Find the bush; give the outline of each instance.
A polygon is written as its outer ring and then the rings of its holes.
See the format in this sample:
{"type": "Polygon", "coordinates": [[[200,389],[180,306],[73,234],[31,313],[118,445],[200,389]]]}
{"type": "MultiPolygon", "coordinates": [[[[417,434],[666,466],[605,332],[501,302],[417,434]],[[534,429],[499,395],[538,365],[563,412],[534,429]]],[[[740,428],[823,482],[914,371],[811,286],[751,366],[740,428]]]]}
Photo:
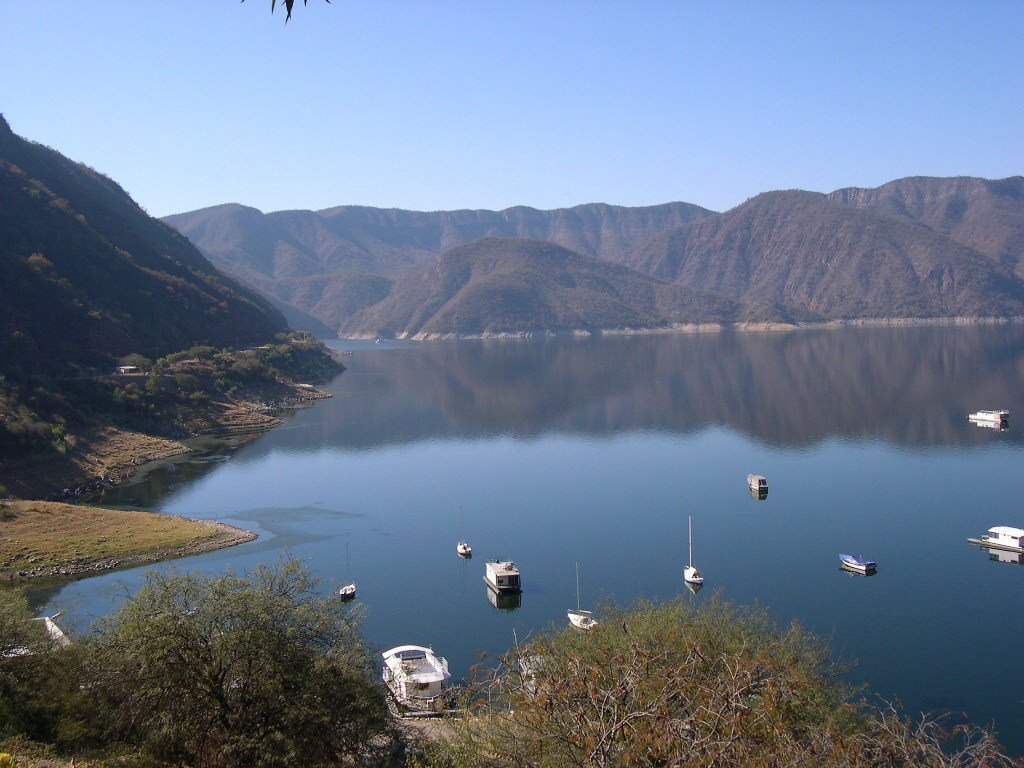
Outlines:
{"type": "Polygon", "coordinates": [[[88,688],[100,721],[106,724],[107,739],[140,746],[151,757],[174,764],[232,767],[308,766],[381,764],[397,744],[381,684],[373,680],[369,657],[358,634],[356,621],[336,599],[316,596],[311,576],[293,561],[275,570],[261,566],[248,579],[230,574],[218,577],[149,575],[141,591],[101,625],[88,643],[92,678],[88,688]]]}
{"type": "Polygon", "coordinates": [[[606,767],[811,766],[1014,766],[988,733],[973,728],[946,733],[932,720],[909,724],[891,709],[879,711],[851,700],[853,691],[841,682],[838,669],[821,643],[795,626],[779,632],[763,613],[740,610],[716,600],[697,611],[683,601],[660,606],[644,604],[632,613],[606,612],[607,619],[588,633],[570,630],[539,638],[529,646],[508,654],[499,668],[479,678],[469,699],[476,713],[452,726],[451,735],[429,746],[420,765],[449,768],[516,766],[522,768],[606,767]]]}

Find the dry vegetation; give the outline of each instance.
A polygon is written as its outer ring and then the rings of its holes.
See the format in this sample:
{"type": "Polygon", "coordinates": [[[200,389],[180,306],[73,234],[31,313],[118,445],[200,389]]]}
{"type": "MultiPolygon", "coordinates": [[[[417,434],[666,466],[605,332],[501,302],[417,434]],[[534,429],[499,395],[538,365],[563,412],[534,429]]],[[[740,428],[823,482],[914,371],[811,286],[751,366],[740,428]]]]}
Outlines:
{"type": "Polygon", "coordinates": [[[34,575],[52,575],[125,566],[216,548],[251,539],[252,535],[220,524],[146,512],[108,509],[40,501],[0,501],[0,578],[12,578],[22,572],[34,575]]]}

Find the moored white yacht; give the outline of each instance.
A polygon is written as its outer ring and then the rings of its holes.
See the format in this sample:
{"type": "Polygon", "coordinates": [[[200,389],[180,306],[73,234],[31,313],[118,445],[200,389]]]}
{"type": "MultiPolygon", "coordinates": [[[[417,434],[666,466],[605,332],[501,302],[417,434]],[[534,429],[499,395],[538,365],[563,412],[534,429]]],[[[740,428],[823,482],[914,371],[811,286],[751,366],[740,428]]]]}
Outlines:
{"type": "Polygon", "coordinates": [[[426,711],[440,708],[443,704],[450,676],[446,659],[436,656],[431,648],[412,645],[394,647],[382,654],[385,666],[382,675],[385,682],[398,703],[407,708],[426,711]]]}
{"type": "Polygon", "coordinates": [[[457,555],[464,558],[470,558],[472,555],[472,548],[465,538],[464,529],[463,511],[460,505],[460,539],[457,545],[457,555]]]}
{"type": "Polygon", "coordinates": [[[347,601],[355,599],[357,595],[357,590],[355,582],[351,580],[351,564],[349,550],[349,543],[346,538],[346,553],[347,569],[349,582],[338,589],[338,594],[341,599],[347,601]]]}
{"type": "Polygon", "coordinates": [[[695,586],[703,586],[704,578],[700,572],[693,564],[692,549],[692,515],[688,519],[689,539],[689,561],[687,566],[684,570],[684,580],[689,584],[695,586]]]}
{"type": "Polygon", "coordinates": [[[588,610],[581,610],[580,605],[579,574],[579,565],[577,560],[576,565],[576,586],[577,606],[576,610],[569,610],[567,613],[568,620],[574,627],[585,630],[591,629],[598,624],[597,620],[593,618],[592,612],[588,610]]]}

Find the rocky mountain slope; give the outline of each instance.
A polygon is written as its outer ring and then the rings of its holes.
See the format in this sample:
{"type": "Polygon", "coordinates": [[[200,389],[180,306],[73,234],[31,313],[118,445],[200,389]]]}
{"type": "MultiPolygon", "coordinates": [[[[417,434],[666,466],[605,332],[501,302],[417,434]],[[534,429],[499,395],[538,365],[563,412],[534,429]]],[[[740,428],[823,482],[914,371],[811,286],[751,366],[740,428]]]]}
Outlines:
{"type": "Polygon", "coordinates": [[[466,335],[660,327],[674,323],[723,322],[733,319],[737,308],[734,302],[664,282],[545,241],[516,238],[484,238],[445,252],[434,264],[400,278],[387,298],[344,324],[341,332],[360,335],[413,337],[451,334],[466,335]]]}
{"type": "MultiPolygon", "coordinates": [[[[682,321],[700,322],[713,315],[737,320],[795,322],[852,318],[1005,317],[1024,315],[1024,177],[999,180],[915,177],[892,182],[876,189],[843,189],[827,195],[796,190],[764,193],[725,213],[715,213],[682,203],[642,208],[590,205],[556,211],[514,208],[503,211],[416,212],[353,207],[265,214],[234,204],[167,217],[217,264],[273,299],[294,325],[321,333],[419,328],[426,286],[413,281],[434,279],[424,269],[436,263],[446,251],[479,238],[497,238],[502,244],[487,246],[493,261],[499,249],[511,249],[509,237],[553,242],[586,257],[624,266],[663,281],[734,303],[729,310],[687,300],[678,305],[696,311],[682,321]]],[[[473,327],[521,327],[511,317],[505,293],[470,290],[472,310],[456,324],[447,313],[443,325],[450,328],[471,317],[473,327]]],[[[558,318],[584,322],[579,305],[557,307],[543,303],[546,314],[538,315],[534,331],[559,325],[558,318]]],[[[640,303],[618,317],[657,325],[679,317],[640,303]]],[[[538,282],[559,278],[544,271],[556,262],[538,261],[538,282]]],[[[600,304],[593,315],[612,319],[608,304],[600,304]]],[[[569,295],[547,292],[545,301],[570,300],[569,295]]],[[[522,253],[508,251],[512,271],[522,253]]],[[[515,309],[525,317],[528,303],[515,309]]]]}
{"type": "Polygon", "coordinates": [[[896,180],[874,189],[846,188],[831,193],[828,198],[859,208],[894,215],[923,224],[931,229],[983,254],[1014,271],[1020,277],[1024,277],[1024,176],[1016,176],[999,180],[965,177],[940,178],[914,177],[896,180]]]}
{"type": "Polygon", "coordinates": [[[764,319],[786,319],[786,313],[821,319],[887,317],[1009,316],[1024,314],[1024,283],[1009,270],[979,252],[906,217],[857,208],[822,194],[802,191],[766,192],[727,212],[662,233],[639,248],[628,263],[637,270],[696,289],[717,293],[765,313],[764,319]]]}
{"type": "Polygon", "coordinates": [[[165,217],[165,221],[190,238],[216,266],[252,285],[274,301],[293,325],[316,332],[350,325],[354,315],[388,296],[394,279],[437,260],[444,251],[486,237],[545,239],[585,255],[622,263],[636,246],[663,230],[713,213],[686,203],[634,208],[597,204],[547,211],[519,206],[501,211],[474,210],[423,212],[348,206],[318,211],[286,211],[264,214],[253,208],[231,204],[165,217]]]}
{"type": "Polygon", "coordinates": [[[283,317],[264,298],[217,271],[189,241],[167,225],[147,215],[116,183],[86,166],[74,162],[55,151],[17,136],[0,116],[0,284],[4,287],[0,308],[0,371],[7,375],[27,374],[73,363],[83,366],[106,365],[115,357],[135,352],[156,356],[202,343],[224,346],[266,341],[286,326],[283,317]]]}

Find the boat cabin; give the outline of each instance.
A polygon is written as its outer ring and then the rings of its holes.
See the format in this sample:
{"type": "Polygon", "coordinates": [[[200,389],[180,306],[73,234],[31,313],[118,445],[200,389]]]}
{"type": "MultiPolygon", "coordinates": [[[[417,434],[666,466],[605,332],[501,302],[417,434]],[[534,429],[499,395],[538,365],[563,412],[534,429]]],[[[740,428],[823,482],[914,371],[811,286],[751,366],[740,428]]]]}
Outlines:
{"type": "Polygon", "coordinates": [[[437,702],[442,702],[450,676],[446,659],[436,656],[430,648],[411,645],[394,647],[382,654],[385,665],[382,677],[398,702],[403,705],[415,709],[431,709],[437,702]]]}
{"type": "Polygon", "coordinates": [[[1022,529],[1006,526],[997,526],[989,529],[988,534],[985,538],[989,543],[1018,548],[1024,548],[1024,529],[1022,529]]]}
{"type": "Polygon", "coordinates": [[[760,493],[762,492],[767,493],[768,487],[767,479],[763,476],[759,475],[751,474],[747,476],[748,487],[753,491],[760,493]]]}
{"type": "Polygon", "coordinates": [[[494,590],[500,592],[521,592],[520,572],[513,561],[487,561],[484,580],[494,590]]]}

